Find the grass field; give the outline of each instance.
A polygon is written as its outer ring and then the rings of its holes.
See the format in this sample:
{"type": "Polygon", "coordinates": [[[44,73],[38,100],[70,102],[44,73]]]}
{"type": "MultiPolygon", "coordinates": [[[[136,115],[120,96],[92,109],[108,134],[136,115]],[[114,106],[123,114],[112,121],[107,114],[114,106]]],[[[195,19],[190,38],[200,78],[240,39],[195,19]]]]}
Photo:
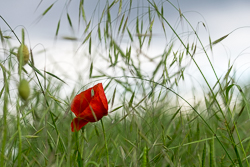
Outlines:
{"type": "MultiPolygon", "coordinates": [[[[249,104],[250,92],[249,87],[237,84],[234,72],[234,66],[227,59],[228,69],[222,76],[218,76],[213,64],[210,53],[213,51],[213,47],[224,40],[229,34],[213,41],[208,34],[209,45],[204,46],[197,32],[178,8],[168,1],[157,4],[149,0],[144,2],[144,6],[133,7],[130,1],[109,1],[103,6],[98,3],[96,8],[101,8],[98,22],[96,24],[87,19],[84,13],[85,6],[82,0],[79,4],[79,19],[85,25],[78,49],[85,48],[81,58],[88,61],[88,69],[82,72],[89,77],[82,79],[82,73],[73,74],[80,78],[66,96],[62,95],[68,83],[59,75],[37,68],[32,50],[28,44],[29,60],[25,66],[17,60],[19,46],[12,46],[10,41],[14,39],[22,44],[27,42],[27,32],[22,29],[20,38],[5,19],[1,15],[1,19],[9,28],[5,30],[0,29],[1,45],[0,53],[1,57],[0,66],[1,72],[0,109],[0,150],[0,166],[48,166],[52,167],[67,166],[89,167],[104,166],[159,167],[194,166],[209,167],[222,166],[249,166],[250,137],[249,133],[250,121],[250,108],[249,104]],[[72,100],[77,94],[93,86],[98,83],[102,83],[108,100],[109,114],[97,122],[89,123],[77,132],[72,132],[70,126],[71,121],[75,117],[70,108],[72,100]],[[195,67],[202,77],[203,86],[199,87],[195,85],[188,98],[183,97],[181,90],[185,89],[185,83],[189,81],[185,71],[190,66],[195,67]],[[161,25],[161,37],[167,43],[160,54],[155,56],[149,55],[146,51],[151,49],[153,44],[159,37],[154,35],[155,24],[161,25]],[[179,27],[171,25],[168,21],[164,12],[167,5],[179,12],[180,26],[188,26],[190,31],[186,33],[181,32],[179,27]],[[211,85],[196,59],[196,52],[202,53],[212,69],[212,74],[218,81],[211,85]],[[30,84],[24,86],[24,96],[17,87],[24,78],[30,84]],[[113,10],[117,11],[117,16],[112,15],[113,10]],[[100,62],[104,62],[105,66],[100,67],[100,62]],[[13,31],[10,38],[9,31],[13,31]],[[135,10],[136,15],[132,14],[135,10]]],[[[55,38],[60,34],[60,19],[55,30],[55,38]]],[[[71,22],[70,15],[66,14],[69,27],[78,27],[71,22]]],[[[48,7],[41,16],[45,16],[49,10],[53,10],[52,5],[48,7]]],[[[69,40],[77,40],[73,37],[64,37],[69,40]]]]}

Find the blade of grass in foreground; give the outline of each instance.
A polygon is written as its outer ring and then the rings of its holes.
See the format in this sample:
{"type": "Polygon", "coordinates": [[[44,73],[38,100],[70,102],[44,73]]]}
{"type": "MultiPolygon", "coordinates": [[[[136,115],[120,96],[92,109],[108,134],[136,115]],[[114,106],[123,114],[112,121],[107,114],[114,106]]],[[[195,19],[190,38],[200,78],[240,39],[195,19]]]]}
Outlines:
{"type": "MultiPolygon", "coordinates": [[[[142,80],[153,83],[157,85],[159,85],[170,91],[178,97],[180,98],[193,109],[193,110],[201,119],[212,133],[220,144],[227,155],[232,163],[235,165],[234,161],[233,160],[229,154],[227,150],[224,145],[223,145],[221,141],[212,128],[208,123],[200,114],[187,100],[173,90],[160,83],[150,80],[141,78],[142,80]]],[[[123,77],[111,77],[112,79],[121,78],[123,77]]],[[[136,77],[126,76],[126,77],[130,78],[134,78],[137,79],[136,77]]],[[[126,117],[127,117],[128,114],[127,113],[123,119],[126,117]]]]}
{"type": "Polygon", "coordinates": [[[18,158],[18,166],[21,167],[22,161],[21,162],[22,158],[22,136],[20,124],[20,111],[19,100],[17,100],[17,123],[18,139],[18,144],[19,142],[18,149],[18,156],[17,154],[18,158]]]}
{"type": "Polygon", "coordinates": [[[202,165],[200,166],[205,167],[206,157],[206,141],[204,144],[202,158],[202,165]]]}
{"type": "MultiPolygon", "coordinates": [[[[227,120],[215,95],[210,86],[206,80],[206,79],[201,71],[200,71],[208,86],[219,108],[220,113],[223,115],[227,131],[228,134],[231,140],[232,144],[232,145],[234,148],[235,154],[236,154],[239,165],[242,166],[241,157],[240,157],[238,149],[235,143],[235,140],[229,126],[228,127],[229,123],[228,124],[227,120]]],[[[217,75],[210,59],[198,35],[195,33],[196,36],[200,43],[205,54],[216,77],[217,81],[219,84],[222,96],[224,97],[222,98],[226,98],[225,94],[222,92],[224,92],[222,88],[221,84],[217,75]]],[[[210,43],[210,47],[215,44],[221,41],[227,37],[227,36],[233,32],[233,31],[228,34],[215,41],[211,44],[210,43]]],[[[184,15],[181,16],[187,21],[187,22],[190,26],[194,32],[195,32],[194,28],[192,26],[189,21],[188,21],[184,15]]],[[[228,106],[227,108],[228,110],[231,115],[231,110],[228,106]]],[[[170,1],[168,1],[173,7],[177,9],[170,1]]],[[[194,59],[192,58],[194,62],[198,68],[200,70],[196,63],[194,59]]],[[[250,111],[248,108],[248,113],[249,115],[250,111]]],[[[183,46],[185,47],[184,43],[183,46]]],[[[178,38],[180,39],[179,36],[178,38]]],[[[183,43],[182,40],[181,42],[183,43]]],[[[244,94],[243,97],[244,99],[244,94]]],[[[229,70],[230,72],[230,69],[229,70]]]]}
{"type": "Polygon", "coordinates": [[[215,167],[215,162],[214,147],[214,138],[212,138],[209,143],[210,147],[209,154],[210,152],[209,156],[210,154],[210,160],[209,158],[210,162],[209,160],[210,166],[211,167],[215,167]]]}
{"type": "Polygon", "coordinates": [[[248,167],[249,165],[246,154],[245,150],[242,144],[242,141],[240,137],[238,129],[235,124],[234,124],[236,132],[238,137],[239,143],[241,147],[243,154],[244,154],[247,165],[248,167]]]}
{"type": "Polygon", "coordinates": [[[103,131],[104,138],[106,151],[107,153],[107,166],[109,167],[109,155],[107,143],[106,135],[104,127],[103,121],[101,118],[101,123],[103,131]]]}
{"type": "Polygon", "coordinates": [[[8,108],[7,108],[9,100],[8,98],[9,94],[9,82],[8,82],[6,74],[3,68],[2,68],[4,79],[5,90],[4,95],[3,113],[2,121],[3,123],[2,137],[2,141],[1,142],[2,148],[1,159],[0,166],[6,166],[4,165],[5,159],[5,151],[6,147],[7,133],[7,127],[8,129],[7,120],[8,108]]]}
{"type": "MultiPolygon", "coordinates": [[[[195,60],[190,52],[188,50],[188,53],[195,64],[199,71],[210,90],[217,104],[218,104],[219,110],[225,119],[225,121],[227,121],[219,103],[212,89],[207,80],[196,61],[195,60]]],[[[179,40],[185,48],[187,51],[187,47],[184,43],[180,37],[174,29],[166,19],[160,12],[156,4],[154,4],[148,0],[147,0],[149,3],[155,10],[160,17],[164,20],[179,40]]],[[[231,161],[235,166],[235,164],[233,160],[224,146],[213,130],[210,126],[200,115],[196,110],[194,110],[202,119],[206,124],[210,130],[215,136],[231,161]]],[[[233,143],[235,143],[234,138],[230,132],[231,132],[229,126],[228,128],[228,123],[226,123],[226,126],[228,134],[233,143]]],[[[241,160],[241,159],[239,156],[237,147],[234,146],[234,149],[240,166],[242,167],[241,160]]],[[[218,81],[220,81],[219,80],[216,73],[206,52],[204,48],[203,49],[206,54],[211,66],[218,81]]],[[[176,8],[172,3],[168,1],[171,4],[176,8]]],[[[185,99],[181,98],[184,100],[188,103],[185,99]]],[[[197,38],[199,39],[198,35],[197,38]]],[[[182,17],[184,17],[183,14],[182,17]]],[[[190,26],[192,27],[191,24],[190,26]]],[[[201,45],[203,46],[202,44],[201,45]]]]}

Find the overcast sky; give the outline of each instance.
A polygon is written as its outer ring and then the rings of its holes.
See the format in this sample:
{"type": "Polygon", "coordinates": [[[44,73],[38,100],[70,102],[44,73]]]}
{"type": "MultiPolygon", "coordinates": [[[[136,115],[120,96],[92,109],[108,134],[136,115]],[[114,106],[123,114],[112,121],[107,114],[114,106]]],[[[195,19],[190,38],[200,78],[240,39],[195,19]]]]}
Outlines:
{"type": "MultiPolygon", "coordinates": [[[[39,36],[46,38],[52,38],[50,36],[55,34],[55,30],[59,19],[63,17],[62,25],[67,25],[66,18],[65,1],[57,1],[49,12],[38,22],[37,21],[39,17],[54,1],[48,0],[10,0],[6,1],[2,0],[0,2],[0,13],[3,18],[14,28],[19,25],[22,25],[26,27],[30,33],[34,33],[34,35],[39,36]]],[[[195,0],[172,0],[173,4],[180,8],[183,13],[190,19],[193,17],[198,17],[198,15],[193,12],[198,12],[202,16],[203,16],[208,25],[211,32],[216,33],[225,32],[229,32],[236,28],[243,26],[246,26],[250,24],[250,11],[248,10],[250,6],[250,1],[246,0],[237,1],[225,0],[220,1],[214,0],[201,1],[195,0]]],[[[78,22],[77,21],[79,0],[74,0],[76,1],[71,1],[69,8],[67,9],[74,23],[78,22]]],[[[90,17],[93,13],[94,8],[98,1],[97,0],[89,1],[85,1],[85,10],[87,18],[90,19],[90,17]]],[[[168,3],[166,10],[165,10],[167,14],[175,19],[178,17],[175,10],[168,3]]],[[[61,28],[63,32],[69,31],[69,27],[67,26],[61,28]]],[[[146,2],[140,1],[140,5],[147,5],[146,0],[144,1],[146,2]]],[[[1,20],[1,27],[6,27],[1,20]]],[[[123,1],[124,5],[127,1],[123,1]]],[[[135,2],[134,5],[138,5],[135,2]]]]}
{"type": "MultiPolygon", "coordinates": [[[[213,57],[214,65],[220,74],[226,73],[228,60],[232,61],[236,60],[235,67],[239,72],[238,79],[243,78],[244,74],[250,74],[250,57],[249,59],[250,49],[246,48],[250,46],[250,28],[246,26],[250,26],[250,1],[248,0],[235,1],[231,0],[209,0],[205,1],[193,0],[172,0],[173,4],[180,8],[182,12],[194,27],[197,27],[199,22],[205,22],[207,30],[199,30],[201,38],[206,46],[208,43],[208,36],[210,35],[213,41],[225,35],[238,28],[240,28],[231,34],[219,44],[214,47],[213,57]]],[[[45,47],[48,51],[46,57],[50,57],[58,63],[61,63],[64,69],[59,69],[67,72],[76,70],[74,64],[71,60],[72,52],[75,48],[70,41],[60,41],[61,37],[64,36],[81,35],[83,30],[79,30],[76,26],[73,33],[67,21],[66,13],[68,12],[75,26],[78,22],[78,10],[79,0],[73,0],[68,8],[65,8],[65,1],[39,0],[0,0],[0,14],[16,32],[20,36],[21,28],[25,27],[29,35],[29,45],[38,51],[45,47]],[[56,44],[54,43],[54,37],[59,19],[61,19],[61,26],[56,44]],[[55,3],[49,12],[42,18],[40,16],[54,1],[55,3]],[[36,46],[40,43],[42,46],[36,46]]],[[[85,0],[85,10],[87,19],[98,19],[96,15],[100,15],[100,11],[93,12],[95,8],[96,3],[100,1],[100,5],[104,5],[103,1],[91,0],[85,0]]],[[[165,2],[166,7],[164,13],[171,24],[177,24],[179,16],[177,11],[167,2],[165,2]]],[[[36,65],[43,69],[44,56],[37,56],[35,61],[40,62],[36,65]]],[[[8,30],[7,25],[0,19],[0,26],[1,30],[8,30]]],[[[164,40],[159,38],[158,42],[151,45],[156,48],[163,47],[159,43],[159,41],[164,40]]],[[[142,6],[146,4],[146,0],[142,1],[134,1],[134,5],[140,4],[142,6]]],[[[204,63],[204,56],[201,59],[197,58],[200,64],[204,63]]],[[[17,45],[17,41],[13,38],[12,42],[17,45]]],[[[47,64],[48,69],[53,64],[47,64]]],[[[123,0],[123,3],[125,4],[129,1],[123,0]]],[[[164,2],[159,0],[155,2],[164,2]]],[[[14,37],[10,32],[9,34],[14,37]]],[[[204,66],[208,66],[206,63],[204,66]]],[[[208,73],[212,72],[208,70],[208,73]]]]}

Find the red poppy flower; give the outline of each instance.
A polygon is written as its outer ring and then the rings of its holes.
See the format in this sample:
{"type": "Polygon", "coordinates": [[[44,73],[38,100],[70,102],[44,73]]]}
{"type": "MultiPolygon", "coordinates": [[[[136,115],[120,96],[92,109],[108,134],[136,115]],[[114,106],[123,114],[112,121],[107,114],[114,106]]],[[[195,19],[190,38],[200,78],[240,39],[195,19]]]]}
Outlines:
{"type": "Polygon", "coordinates": [[[78,131],[89,122],[94,122],[99,121],[102,117],[107,115],[108,113],[108,104],[106,96],[103,88],[102,83],[99,83],[93,87],[86,90],[75,96],[75,97],[72,102],[71,106],[71,110],[76,116],[77,117],[73,119],[71,123],[71,128],[72,132],[77,131],[78,131]]]}

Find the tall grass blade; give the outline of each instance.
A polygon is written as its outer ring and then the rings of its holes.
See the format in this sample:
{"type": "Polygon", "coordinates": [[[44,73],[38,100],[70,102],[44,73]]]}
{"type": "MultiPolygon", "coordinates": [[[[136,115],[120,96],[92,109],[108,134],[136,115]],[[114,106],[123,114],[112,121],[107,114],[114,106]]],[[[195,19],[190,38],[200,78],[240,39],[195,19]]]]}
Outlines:
{"type": "Polygon", "coordinates": [[[212,138],[209,143],[210,147],[209,154],[210,159],[209,160],[209,166],[211,167],[215,167],[215,163],[216,165],[215,160],[215,154],[214,147],[215,149],[214,142],[214,138],[212,138]]]}
{"type": "Polygon", "coordinates": [[[47,71],[45,71],[45,73],[50,75],[51,76],[55,78],[63,83],[65,83],[66,85],[65,81],[64,81],[60,78],[54,74],[51,73],[47,71]]]}
{"type": "Polygon", "coordinates": [[[120,31],[122,26],[125,15],[124,13],[121,19],[120,24],[118,30],[118,35],[120,31]]]}
{"type": "Polygon", "coordinates": [[[142,167],[147,167],[148,165],[149,160],[148,159],[148,149],[146,145],[143,150],[142,164],[142,167]]]}
{"type": "Polygon", "coordinates": [[[90,69],[89,78],[93,77],[92,76],[93,66],[93,62],[91,62],[90,69]]]}
{"type": "Polygon", "coordinates": [[[82,46],[91,36],[92,30],[86,37],[82,43],[82,46]]]}
{"type": "Polygon", "coordinates": [[[202,162],[201,166],[204,167],[205,167],[206,159],[206,152],[207,154],[206,145],[206,141],[204,144],[202,156],[202,162]]]}
{"type": "Polygon", "coordinates": [[[229,34],[226,35],[218,39],[213,42],[212,41],[212,45],[214,45],[220,42],[226,38],[229,34]]]}
{"type": "Polygon", "coordinates": [[[119,6],[118,15],[121,13],[122,9],[122,0],[119,0],[119,6]]]}
{"type": "Polygon", "coordinates": [[[68,12],[67,15],[68,22],[71,28],[73,28],[72,22],[70,17],[68,12]]]}
{"type": "Polygon", "coordinates": [[[91,22],[91,20],[90,20],[85,29],[84,32],[85,34],[87,32],[90,26],[91,22]]]}
{"type": "Polygon", "coordinates": [[[57,25],[56,34],[54,35],[58,36],[58,34],[60,27],[60,21],[62,20],[59,20],[57,25]]]}
{"type": "Polygon", "coordinates": [[[90,36],[89,43],[89,53],[91,56],[92,44],[92,38],[90,36]]]}
{"type": "Polygon", "coordinates": [[[135,92],[133,92],[133,93],[128,104],[129,104],[129,107],[132,107],[133,101],[134,100],[135,92]]]}
{"type": "Polygon", "coordinates": [[[43,16],[46,15],[49,10],[53,7],[54,3],[48,7],[42,14],[43,16]]]}
{"type": "Polygon", "coordinates": [[[134,42],[133,37],[131,33],[127,27],[127,31],[129,35],[131,41],[133,42],[133,40],[134,42]]]}
{"type": "Polygon", "coordinates": [[[2,124],[2,128],[3,130],[1,132],[2,139],[1,142],[2,147],[1,151],[1,155],[0,155],[1,157],[0,166],[6,166],[5,163],[6,144],[7,140],[7,131],[8,127],[7,120],[8,109],[9,101],[9,79],[7,77],[5,72],[4,71],[3,66],[2,68],[3,72],[5,89],[4,95],[3,99],[4,97],[3,106],[3,115],[1,120],[2,124]]]}
{"type": "Polygon", "coordinates": [[[22,134],[20,124],[20,116],[21,112],[20,114],[19,100],[17,100],[17,123],[18,139],[18,144],[19,142],[18,147],[18,166],[21,167],[22,165],[22,160],[21,162],[22,158],[22,134]]]}

